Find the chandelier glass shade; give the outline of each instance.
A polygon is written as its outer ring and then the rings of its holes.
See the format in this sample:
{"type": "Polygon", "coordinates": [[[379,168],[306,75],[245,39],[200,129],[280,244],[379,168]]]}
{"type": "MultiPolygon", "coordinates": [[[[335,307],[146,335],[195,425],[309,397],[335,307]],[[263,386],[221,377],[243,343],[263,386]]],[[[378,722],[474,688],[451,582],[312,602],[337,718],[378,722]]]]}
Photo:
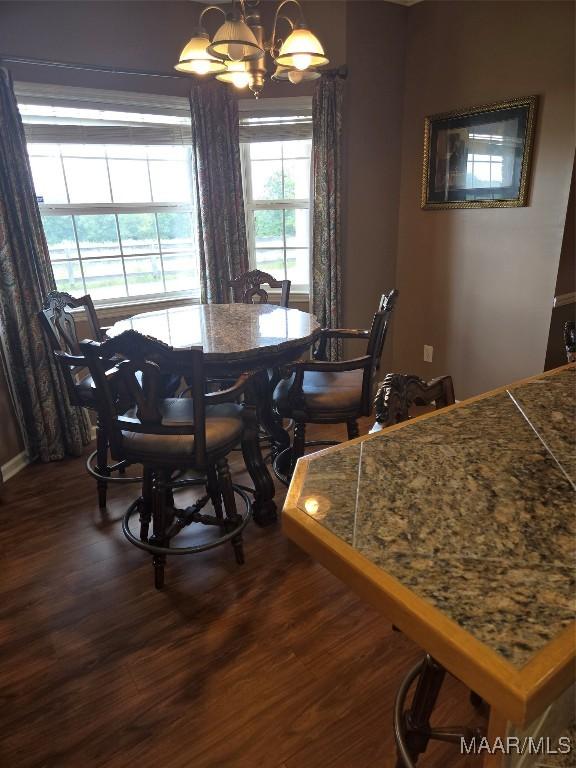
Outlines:
{"type": "Polygon", "coordinates": [[[321,74],[315,69],[330,63],[319,40],[308,28],[305,22],[301,5],[298,0],[281,0],[276,8],[271,36],[267,37],[257,9],[258,0],[233,0],[232,12],[227,14],[220,6],[205,6],[201,13],[198,27],[182,51],[175,67],[178,71],[200,76],[214,76],[221,82],[230,83],[238,88],[250,87],[257,98],[268,76],[265,56],[269,55],[275,65],[273,80],[286,80],[294,84],[317,79],[321,74]],[[203,23],[204,16],[210,11],[216,11],[225,16],[225,20],[218,28],[211,39],[203,23]],[[286,5],[297,7],[299,16],[295,21],[283,12],[286,5]],[[281,22],[289,27],[289,34],[283,40],[277,33],[281,22]]]}
{"type": "Polygon", "coordinates": [[[299,70],[277,64],[274,72],[271,77],[274,81],[288,81],[294,84],[298,84],[302,82],[310,81],[318,79],[321,75],[319,71],[310,68],[306,70],[299,70]]]}
{"type": "Polygon", "coordinates": [[[222,60],[214,57],[209,54],[207,50],[210,40],[208,34],[204,30],[198,29],[182,51],[178,63],[175,67],[177,71],[199,75],[214,74],[225,71],[225,66],[222,60]]]}
{"type": "Polygon", "coordinates": [[[279,53],[275,60],[277,64],[284,66],[292,67],[301,71],[306,70],[310,67],[322,66],[328,63],[328,59],[324,54],[324,50],[320,42],[316,36],[306,28],[300,27],[293,30],[280,49],[279,53]]]}
{"type": "Polygon", "coordinates": [[[229,13],[224,23],[216,32],[212,42],[208,47],[209,54],[225,60],[236,61],[246,61],[258,59],[264,54],[264,50],[259,45],[253,32],[243,18],[229,13]]]}

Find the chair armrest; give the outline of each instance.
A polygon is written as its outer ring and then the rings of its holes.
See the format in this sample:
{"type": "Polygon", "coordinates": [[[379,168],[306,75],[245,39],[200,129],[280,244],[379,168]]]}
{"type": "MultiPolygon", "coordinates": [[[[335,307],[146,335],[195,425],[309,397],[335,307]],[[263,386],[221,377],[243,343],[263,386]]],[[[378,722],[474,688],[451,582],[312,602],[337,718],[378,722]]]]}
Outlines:
{"type": "Polygon", "coordinates": [[[302,361],[291,363],[282,367],[288,374],[294,373],[298,374],[308,372],[342,372],[356,370],[365,368],[369,366],[372,360],[371,356],[365,354],[364,356],[342,361],[321,361],[323,360],[302,361]]]}
{"type": "Polygon", "coordinates": [[[240,395],[243,394],[253,376],[251,372],[241,374],[232,387],[213,393],[208,393],[205,395],[206,405],[213,405],[237,400],[240,395]]]}
{"type": "Polygon", "coordinates": [[[370,334],[370,330],[358,329],[322,329],[319,335],[329,338],[363,338],[368,339],[370,334]]]}
{"type": "Polygon", "coordinates": [[[359,329],[333,329],[327,328],[321,330],[316,351],[312,354],[315,360],[326,360],[326,350],[327,340],[331,338],[340,339],[363,339],[368,340],[370,333],[370,331],[359,329]]]}
{"type": "Polygon", "coordinates": [[[73,367],[87,367],[86,358],[80,355],[73,355],[63,352],[59,350],[54,351],[54,355],[60,365],[64,366],[73,367]]]}

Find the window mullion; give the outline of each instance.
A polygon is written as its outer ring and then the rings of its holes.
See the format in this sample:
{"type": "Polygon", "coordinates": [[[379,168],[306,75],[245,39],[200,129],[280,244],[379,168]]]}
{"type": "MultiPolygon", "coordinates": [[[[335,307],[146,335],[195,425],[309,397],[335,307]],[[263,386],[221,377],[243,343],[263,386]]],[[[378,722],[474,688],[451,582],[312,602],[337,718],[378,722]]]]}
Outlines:
{"type": "Polygon", "coordinates": [[[154,215],[155,219],[156,231],[157,235],[158,251],[159,255],[162,274],[162,280],[164,292],[166,293],[166,286],[165,271],[164,267],[162,246],[160,241],[159,228],[158,215],[156,212],[154,215]]]}

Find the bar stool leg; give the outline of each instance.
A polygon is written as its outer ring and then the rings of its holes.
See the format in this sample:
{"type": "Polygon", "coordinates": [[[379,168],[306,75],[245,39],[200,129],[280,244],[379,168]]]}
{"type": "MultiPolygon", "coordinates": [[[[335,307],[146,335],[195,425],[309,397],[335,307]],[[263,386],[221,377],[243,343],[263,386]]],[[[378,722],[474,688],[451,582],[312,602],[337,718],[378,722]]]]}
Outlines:
{"type": "MultiPolygon", "coordinates": [[[[217,463],[217,470],[218,480],[222,495],[226,517],[226,522],[233,528],[237,526],[239,520],[231,477],[228,462],[226,458],[220,458],[217,463]]],[[[236,561],[239,565],[244,564],[244,556],[242,539],[242,535],[238,534],[232,540],[236,561]]]]}
{"type": "MultiPolygon", "coordinates": [[[[428,654],[419,678],[410,708],[405,712],[403,717],[404,721],[405,739],[409,753],[415,764],[419,755],[425,752],[430,738],[430,718],[438,697],[445,675],[445,669],[428,654]]],[[[405,768],[405,762],[399,757],[395,768],[405,768]]]]}
{"type": "Polygon", "coordinates": [[[223,523],[224,517],[222,506],[222,500],[218,482],[215,466],[211,465],[207,467],[207,479],[206,488],[207,492],[210,497],[214,510],[216,518],[223,523]]]}
{"type": "MultiPolygon", "coordinates": [[[[96,429],[96,443],[97,455],[96,470],[100,475],[108,477],[111,474],[108,466],[108,441],[107,432],[99,418],[96,429]]],[[[107,482],[103,479],[98,479],[97,484],[98,500],[100,509],[105,509],[107,502],[107,482]]]]}
{"type": "Polygon", "coordinates": [[[140,540],[144,542],[148,541],[149,527],[152,517],[154,498],[153,473],[150,469],[145,467],[143,473],[142,496],[140,504],[140,540]]]}
{"type": "MultiPolygon", "coordinates": [[[[153,513],[152,517],[153,531],[153,535],[150,540],[150,543],[160,546],[166,546],[165,536],[166,528],[166,499],[167,483],[169,474],[163,469],[154,473],[153,488],[153,513]]],[[[160,554],[154,554],[153,559],[155,589],[161,590],[164,585],[164,575],[166,559],[166,555],[160,554]]]]}

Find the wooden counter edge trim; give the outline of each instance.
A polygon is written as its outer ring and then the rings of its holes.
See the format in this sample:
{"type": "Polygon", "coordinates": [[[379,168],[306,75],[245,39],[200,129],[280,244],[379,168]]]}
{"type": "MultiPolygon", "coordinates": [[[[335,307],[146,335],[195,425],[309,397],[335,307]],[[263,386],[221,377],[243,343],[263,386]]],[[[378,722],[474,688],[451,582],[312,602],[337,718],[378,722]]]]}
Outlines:
{"type": "Polygon", "coordinates": [[[518,670],[521,677],[521,684],[523,688],[527,706],[526,718],[527,722],[531,722],[574,681],[575,671],[576,641],[576,621],[573,621],[560,633],[529,660],[525,666],[518,670]]]}
{"type": "Polygon", "coordinates": [[[517,669],[446,616],[354,550],[303,512],[289,504],[288,498],[282,517],[282,525],[285,535],[297,544],[352,589],[360,597],[378,610],[409,637],[429,652],[452,673],[516,724],[526,724],[526,710],[525,691],[521,683],[517,669]]]}

